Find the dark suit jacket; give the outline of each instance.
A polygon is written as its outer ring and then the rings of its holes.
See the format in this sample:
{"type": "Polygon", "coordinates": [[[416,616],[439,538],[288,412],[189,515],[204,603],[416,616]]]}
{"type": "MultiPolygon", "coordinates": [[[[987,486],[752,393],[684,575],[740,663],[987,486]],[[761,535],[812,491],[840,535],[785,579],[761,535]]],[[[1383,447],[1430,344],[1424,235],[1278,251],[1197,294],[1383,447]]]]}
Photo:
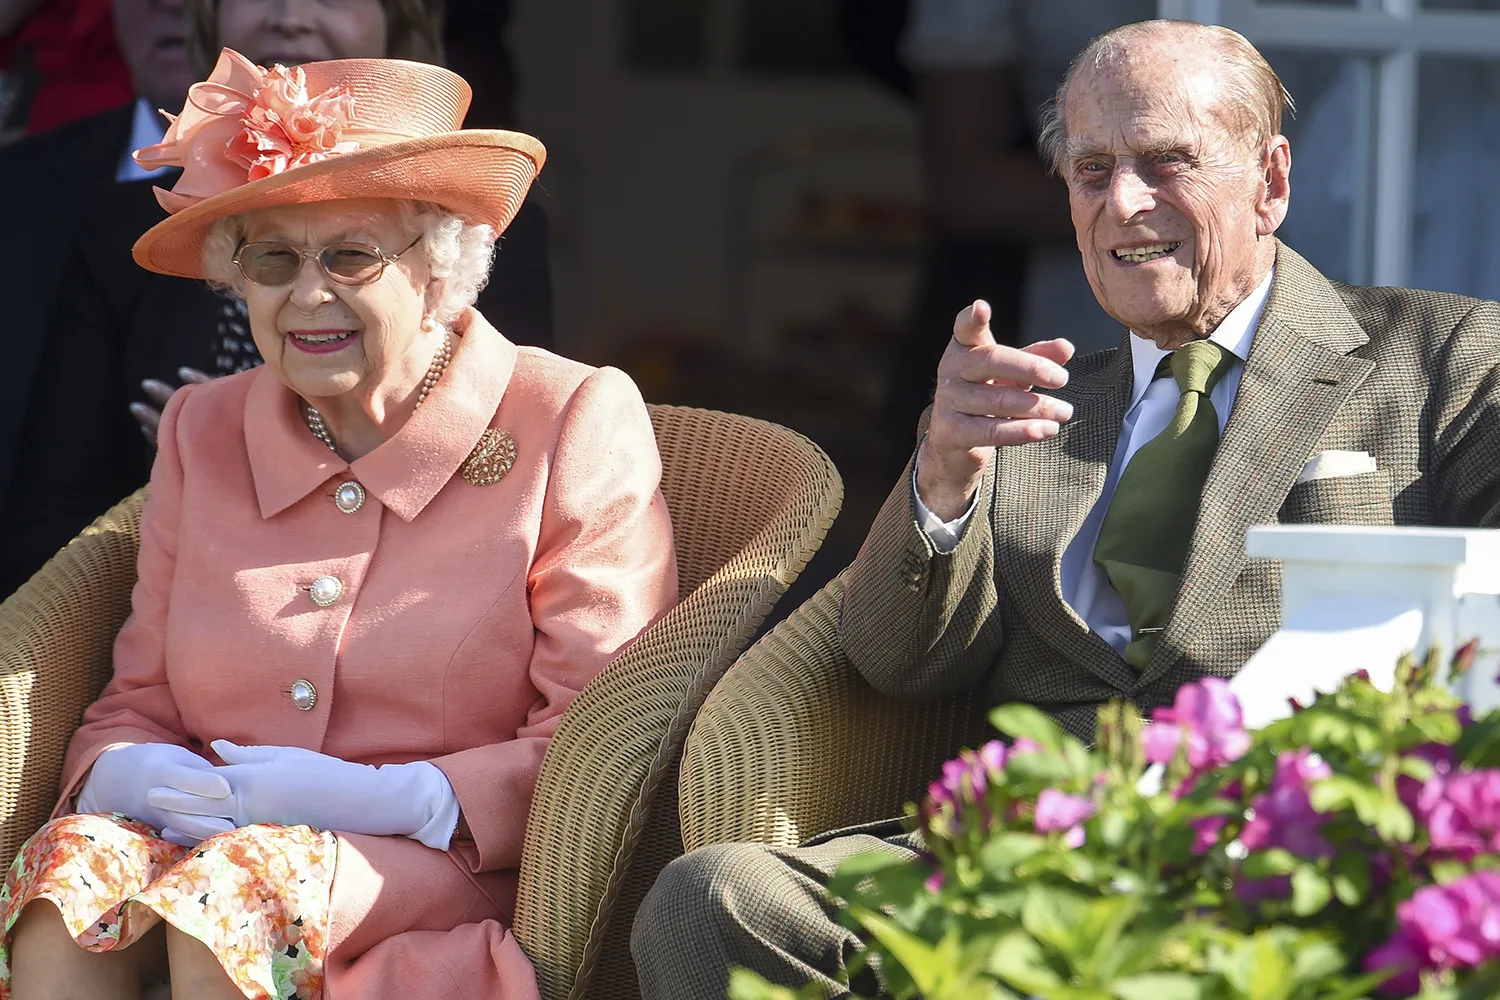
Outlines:
{"type": "Polygon", "coordinates": [[[980,506],[953,554],[938,555],[916,523],[909,467],[886,503],[848,575],[840,628],[846,651],[865,677],[879,690],[902,696],[938,696],[983,683],[989,703],[1028,702],[1050,711],[1074,736],[1092,740],[1096,707],[1113,698],[1132,699],[1142,711],[1171,701],[1179,685],[1205,675],[1231,676],[1279,625],[1279,565],[1245,558],[1245,534],[1250,525],[1278,522],[1500,526],[1500,304],[1441,293],[1332,284],[1290,249],[1280,246],[1273,284],[1204,493],[1177,601],[1154,656],[1139,675],[1062,600],[1060,557],[1101,494],[1128,404],[1133,378],[1129,344],[1074,361],[1069,384],[1056,394],[1074,404],[1076,416],[1050,441],[997,450],[983,484],[980,506]],[[1309,458],[1331,448],[1374,454],[1377,473],[1294,484],[1309,458]]]}
{"type": "Polygon", "coordinates": [[[44,353],[45,330],[57,303],[76,229],[99,192],[114,183],[114,175],[130,135],[134,106],[129,105],[0,149],[0,215],[6,220],[10,241],[0,272],[0,295],[7,304],[6,355],[10,386],[0,397],[0,500],[7,496],[13,473],[21,426],[32,396],[32,383],[44,353]]]}
{"type": "MultiPolygon", "coordinates": [[[[150,377],[175,385],[182,365],[214,373],[214,335],[223,300],[202,282],[143,271],[130,257],[130,248],[141,233],[165,216],[152,193],[153,185],[169,186],[174,178],[115,183],[114,173],[129,136],[129,121],[123,131],[95,144],[91,155],[110,161],[105,181],[77,194],[72,205],[74,222],[65,256],[50,270],[36,267],[30,281],[58,289],[42,299],[52,305],[46,316],[19,284],[10,301],[32,303],[27,326],[12,327],[12,340],[24,340],[30,362],[16,383],[29,386],[25,407],[0,414],[0,442],[14,462],[8,490],[0,491],[0,599],[14,590],[86,524],[148,480],[154,454],[127,408],[132,401],[146,401],[139,382],[150,377]]],[[[519,344],[553,347],[547,217],[529,200],[502,236],[490,282],[478,299],[477,308],[506,336],[519,344]]]]}

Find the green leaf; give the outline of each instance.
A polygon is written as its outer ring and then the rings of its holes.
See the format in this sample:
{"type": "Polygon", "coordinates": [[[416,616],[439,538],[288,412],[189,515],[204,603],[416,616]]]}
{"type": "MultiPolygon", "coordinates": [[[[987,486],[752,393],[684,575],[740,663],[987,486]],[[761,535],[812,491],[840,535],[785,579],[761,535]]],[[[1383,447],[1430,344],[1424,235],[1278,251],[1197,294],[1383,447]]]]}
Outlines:
{"type": "Polygon", "coordinates": [[[1017,865],[1046,849],[1047,839],[1034,834],[1018,832],[1006,832],[995,835],[980,851],[980,863],[984,870],[998,878],[1007,879],[1017,865]]]}
{"type": "Polygon", "coordinates": [[[808,988],[795,992],[784,987],[772,985],[757,974],[742,968],[734,968],[730,974],[728,993],[729,1000],[815,1000],[823,994],[814,983],[808,988]]]}
{"type": "Polygon", "coordinates": [[[1245,877],[1253,879],[1260,879],[1293,873],[1300,866],[1301,860],[1287,850],[1280,848],[1272,848],[1252,853],[1245,858],[1242,864],[1242,871],[1245,877]]]}
{"type": "Polygon", "coordinates": [[[1027,995],[1041,994],[1062,985],[1064,981],[1048,963],[1043,949],[1033,937],[1023,931],[1016,930],[1001,937],[994,947],[986,963],[986,970],[1007,984],[1027,995]]]}
{"type": "Polygon", "coordinates": [[[1049,750],[1060,751],[1068,738],[1051,717],[1030,705],[1014,703],[997,707],[990,712],[988,718],[992,726],[1012,739],[1027,737],[1049,750]]]}
{"type": "Polygon", "coordinates": [[[1205,983],[1198,977],[1175,973],[1148,973],[1116,980],[1111,986],[1112,994],[1120,1000],[1201,1000],[1205,995],[1205,983]]]}
{"type": "Polygon", "coordinates": [[[1409,843],[1415,835],[1414,819],[1406,806],[1394,797],[1383,798],[1374,818],[1374,825],[1378,834],[1388,842],[1409,843]]]}
{"type": "Polygon", "coordinates": [[[1076,897],[1059,889],[1034,886],[1029,889],[1021,917],[1023,927],[1040,941],[1069,956],[1081,951],[1084,942],[1080,941],[1083,909],[1076,897]]]}
{"type": "Polygon", "coordinates": [[[1316,983],[1345,971],[1350,963],[1339,949],[1328,941],[1301,941],[1294,947],[1293,974],[1297,981],[1303,983],[1316,983]]]}
{"type": "Polygon", "coordinates": [[[1365,856],[1352,850],[1344,850],[1335,857],[1331,865],[1334,892],[1341,903],[1352,908],[1361,904],[1368,896],[1371,885],[1369,862],[1365,856]]]}
{"type": "Polygon", "coordinates": [[[943,955],[938,948],[903,929],[881,914],[859,907],[850,907],[848,912],[880,943],[908,974],[921,993],[933,997],[942,996],[941,990],[952,980],[955,971],[951,963],[951,955],[943,955]]]}
{"type": "Polygon", "coordinates": [[[1405,732],[1401,741],[1407,745],[1424,742],[1450,745],[1456,742],[1462,734],[1462,729],[1454,712],[1428,712],[1411,718],[1407,726],[1416,733],[1415,739],[1405,732]]]}
{"type": "Polygon", "coordinates": [[[898,867],[910,864],[910,858],[886,852],[872,851],[853,855],[847,858],[838,865],[835,876],[840,879],[851,879],[859,881],[890,868],[898,867]]]}
{"type": "Polygon", "coordinates": [[[1423,758],[1410,755],[1399,757],[1398,773],[1423,783],[1431,779],[1435,773],[1435,768],[1432,762],[1423,758]]]}
{"type": "Polygon", "coordinates": [[[1303,865],[1292,874],[1292,910],[1298,916],[1309,916],[1320,912],[1327,906],[1332,894],[1332,888],[1328,879],[1311,866],[1303,865]]]}
{"type": "Polygon", "coordinates": [[[1293,984],[1291,966],[1281,948],[1277,937],[1269,932],[1259,932],[1254,936],[1234,946],[1220,962],[1218,971],[1248,1000],[1282,1000],[1290,994],[1293,984]]]}
{"type": "Polygon", "coordinates": [[[1321,997],[1320,1000],[1366,1000],[1379,985],[1391,977],[1392,972],[1381,970],[1340,982],[1341,989],[1321,997]]]}

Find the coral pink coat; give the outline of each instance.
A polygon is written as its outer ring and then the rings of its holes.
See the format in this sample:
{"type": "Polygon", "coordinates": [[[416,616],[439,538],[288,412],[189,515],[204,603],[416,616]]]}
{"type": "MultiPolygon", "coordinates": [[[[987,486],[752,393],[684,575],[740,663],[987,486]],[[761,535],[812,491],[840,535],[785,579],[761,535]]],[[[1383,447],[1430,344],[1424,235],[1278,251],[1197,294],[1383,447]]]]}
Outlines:
{"type": "Polygon", "coordinates": [[[628,376],[512,345],[472,310],[460,324],[452,363],[429,398],[396,435],[366,456],[348,464],[314,438],[301,420],[298,398],[264,368],[185,390],[166,408],[145,516],[132,613],[115,644],[114,677],[72,740],[64,769],[64,804],[74,794],[100,751],[122,742],[168,742],[204,751],[211,740],[296,746],[367,764],[429,759],[449,777],[472,836],[443,855],[406,838],[339,835],[327,969],[328,1000],[404,997],[527,998],[537,996],[531,965],[508,931],[528,810],[542,757],[564,709],[588,681],[676,599],[677,578],[668,513],[659,491],[660,461],[645,407],[628,376]],[[497,484],[472,486],[459,470],[487,428],[509,431],[517,446],[514,466],[497,484]],[[326,574],[340,578],[343,595],[327,608],[312,602],[308,585],[326,574]],[[352,515],[334,505],[334,488],[352,478],[368,496],[352,515]],[[316,688],[315,705],[301,710],[288,694],[300,679],[316,688]]]}

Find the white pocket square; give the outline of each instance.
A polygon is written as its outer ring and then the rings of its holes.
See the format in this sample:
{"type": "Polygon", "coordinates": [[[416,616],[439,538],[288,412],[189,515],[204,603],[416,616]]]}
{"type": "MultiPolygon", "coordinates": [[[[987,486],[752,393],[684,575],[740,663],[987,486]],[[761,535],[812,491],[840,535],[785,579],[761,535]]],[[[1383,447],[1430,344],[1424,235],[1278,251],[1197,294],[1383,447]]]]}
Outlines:
{"type": "Polygon", "coordinates": [[[1323,479],[1345,477],[1374,472],[1378,469],[1375,458],[1368,453],[1356,451],[1330,450],[1319,453],[1306,463],[1295,482],[1300,483],[1323,479]]]}

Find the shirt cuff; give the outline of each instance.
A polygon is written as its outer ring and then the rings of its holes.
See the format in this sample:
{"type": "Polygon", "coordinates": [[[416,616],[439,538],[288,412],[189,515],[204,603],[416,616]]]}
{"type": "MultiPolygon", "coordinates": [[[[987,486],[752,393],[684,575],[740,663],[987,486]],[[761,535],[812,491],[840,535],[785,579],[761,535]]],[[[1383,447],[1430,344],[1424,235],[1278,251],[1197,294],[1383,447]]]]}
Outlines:
{"type": "Polygon", "coordinates": [[[926,507],[921,498],[917,486],[916,463],[913,463],[911,487],[919,525],[939,554],[949,554],[956,549],[966,526],[972,517],[978,505],[979,489],[975,490],[967,510],[954,520],[945,522],[941,520],[926,507]]]}

